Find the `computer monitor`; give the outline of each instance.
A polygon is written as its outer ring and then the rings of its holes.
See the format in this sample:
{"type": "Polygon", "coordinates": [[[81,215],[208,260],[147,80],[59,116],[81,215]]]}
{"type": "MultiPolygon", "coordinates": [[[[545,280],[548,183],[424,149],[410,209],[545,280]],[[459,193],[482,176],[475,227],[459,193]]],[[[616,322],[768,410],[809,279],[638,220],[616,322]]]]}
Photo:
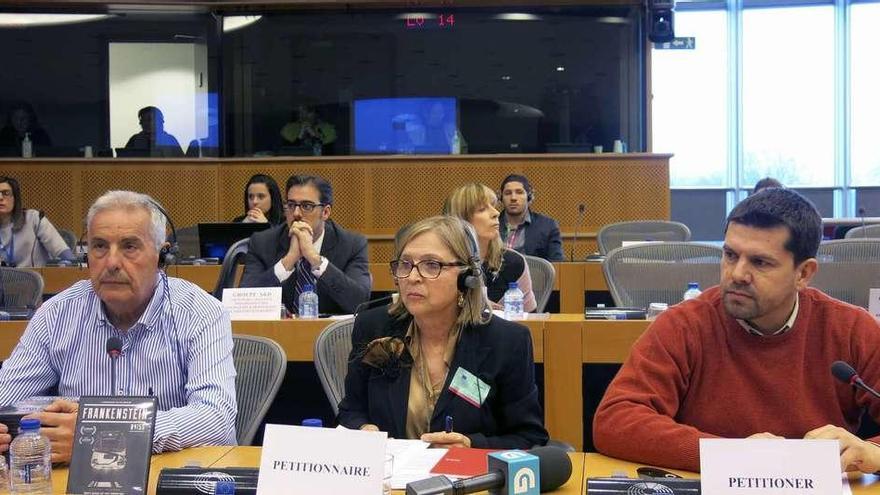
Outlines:
{"type": "Polygon", "coordinates": [[[218,258],[221,262],[229,248],[236,242],[242,239],[250,237],[254,233],[270,228],[270,224],[266,223],[198,223],[198,229],[200,256],[203,258],[218,258]]]}
{"type": "Polygon", "coordinates": [[[353,129],[355,154],[450,154],[455,152],[453,142],[458,133],[457,100],[452,97],[413,97],[411,98],[380,98],[355,100],[353,107],[353,129]]]}

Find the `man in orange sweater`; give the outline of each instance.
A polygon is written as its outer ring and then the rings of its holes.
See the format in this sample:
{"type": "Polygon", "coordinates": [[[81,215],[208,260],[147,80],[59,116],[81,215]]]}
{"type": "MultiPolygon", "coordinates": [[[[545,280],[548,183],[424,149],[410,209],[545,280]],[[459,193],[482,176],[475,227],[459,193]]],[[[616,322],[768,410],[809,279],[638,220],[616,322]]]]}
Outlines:
{"type": "Polygon", "coordinates": [[[699,471],[699,438],[808,438],[839,439],[842,469],[871,473],[880,470],[880,446],[854,436],[862,409],[867,408],[873,418],[880,420],[880,401],[835,380],[829,370],[836,359],[850,363],[870,386],[880,385],[880,324],[865,310],[831,298],[808,285],[818,268],[816,255],[821,236],[821,218],[812,203],[790,189],[769,189],[751,196],[736,206],[727,219],[720,285],[661,314],[632,348],[631,354],[607,390],[595,416],[593,434],[597,449],[608,456],[680,469],[699,471]]]}

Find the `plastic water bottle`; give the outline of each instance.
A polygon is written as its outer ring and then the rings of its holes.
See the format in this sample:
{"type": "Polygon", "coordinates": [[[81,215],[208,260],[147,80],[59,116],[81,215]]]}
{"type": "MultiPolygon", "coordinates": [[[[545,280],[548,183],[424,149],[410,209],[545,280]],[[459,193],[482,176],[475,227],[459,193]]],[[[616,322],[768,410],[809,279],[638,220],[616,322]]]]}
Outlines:
{"type": "Polygon", "coordinates": [[[52,467],[50,458],[51,448],[48,438],[40,433],[40,421],[36,419],[24,419],[20,421],[19,434],[12,442],[10,446],[10,467],[11,493],[15,495],[27,494],[52,495],[51,473],[52,467]]]}
{"type": "Polygon", "coordinates": [[[684,292],[683,297],[683,301],[685,301],[696,298],[701,295],[701,291],[699,287],[699,283],[695,282],[689,282],[688,285],[688,289],[684,292]]]}
{"type": "Polygon", "coordinates": [[[510,282],[508,290],[504,294],[503,300],[504,318],[510,320],[525,318],[524,307],[524,296],[522,292],[519,288],[517,282],[510,282]]]}
{"type": "Polygon", "coordinates": [[[314,290],[314,286],[310,284],[306,284],[303,291],[300,295],[298,300],[299,318],[304,319],[314,319],[318,318],[319,304],[318,296],[314,290]]]}
{"type": "Polygon", "coordinates": [[[25,133],[21,146],[22,150],[22,158],[33,158],[33,144],[29,133],[25,133]]]}

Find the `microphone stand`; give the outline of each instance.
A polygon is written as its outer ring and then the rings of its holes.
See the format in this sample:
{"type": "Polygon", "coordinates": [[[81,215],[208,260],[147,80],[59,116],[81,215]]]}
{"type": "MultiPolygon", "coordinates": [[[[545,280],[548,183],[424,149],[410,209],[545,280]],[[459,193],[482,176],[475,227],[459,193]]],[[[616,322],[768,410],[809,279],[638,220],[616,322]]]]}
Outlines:
{"type": "Polygon", "coordinates": [[[576,244],[578,240],[578,232],[583,222],[585,215],[586,205],[582,203],[578,205],[578,221],[574,233],[574,238],[571,245],[570,250],[570,262],[574,262],[574,253],[576,244]]]}

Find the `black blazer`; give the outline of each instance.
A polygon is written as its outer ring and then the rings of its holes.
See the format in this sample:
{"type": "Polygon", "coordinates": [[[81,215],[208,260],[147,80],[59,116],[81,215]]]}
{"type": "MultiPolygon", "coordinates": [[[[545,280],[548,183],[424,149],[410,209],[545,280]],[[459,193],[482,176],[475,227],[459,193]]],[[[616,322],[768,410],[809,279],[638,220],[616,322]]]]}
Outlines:
{"type": "MultiPolygon", "coordinates": [[[[564,261],[565,259],[562,249],[560,230],[558,224],[554,219],[530,210],[531,222],[526,228],[524,243],[521,249],[522,254],[539,257],[552,261],[564,261]]],[[[506,213],[499,218],[500,223],[499,228],[502,233],[507,233],[506,213]]]]}
{"type": "MultiPolygon", "coordinates": [[[[543,425],[543,414],[535,381],[531,335],[525,326],[493,316],[488,324],[463,328],[443,391],[438,399],[431,422],[431,431],[443,431],[446,415],[454,417],[454,430],[469,436],[473,448],[525,449],[546,444],[549,436],[543,425]],[[491,389],[481,407],[477,408],[449,391],[449,384],[460,366],[490,385],[491,389]]],[[[355,321],[352,338],[353,346],[345,383],[345,397],[339,405],[338,421],[343,426],[356,429],[367,423],[374,424],[394,438],[406,438],[406,424],[411,366],[400,367],[397,373],[384,373],[361,362],[363,349],[371,340],[385,336],[396,336],[404,340],[411,317],[401,320],[388,316],[388,305],[359,313],[355,321]]],[[[408,349],[404,356],[411,362],[408,349]]]]}
{"type": "Polygon", "coordinates": [[[487,289],[487,295],[490,300],[497,303],[503,303],[503,296],[508,289],[511,282],[517,282],[522,275],[526,268],[526,262],[524,258],[515,251],[511,250],[505,248],[502,253],[502,263],[500,271],[496,272],[491,271],[485,261],[482,265],[484,284],[487,289]]]}
{"type": "MultiPolygon", "coordinates": [[[[323,313],[340,314],[352,313],[359,304],[369,299],[371,288],[371,280],[368,265],[367,242],[364,236],[343,229],[330,220],[324,223],[324,237],[320,254],[328,259],[329,263],[327,269],[317,281],[316,291],[319,297],[319,311],[323,313]]],[[[253,234],[250,239],[240,287],[282,287],[282,301],[288,308],[292,307],[296,277],[295,273],[282,283],[275,277],[274,266],[287,252],[290,246],[287,223],[253,234]]]]}

